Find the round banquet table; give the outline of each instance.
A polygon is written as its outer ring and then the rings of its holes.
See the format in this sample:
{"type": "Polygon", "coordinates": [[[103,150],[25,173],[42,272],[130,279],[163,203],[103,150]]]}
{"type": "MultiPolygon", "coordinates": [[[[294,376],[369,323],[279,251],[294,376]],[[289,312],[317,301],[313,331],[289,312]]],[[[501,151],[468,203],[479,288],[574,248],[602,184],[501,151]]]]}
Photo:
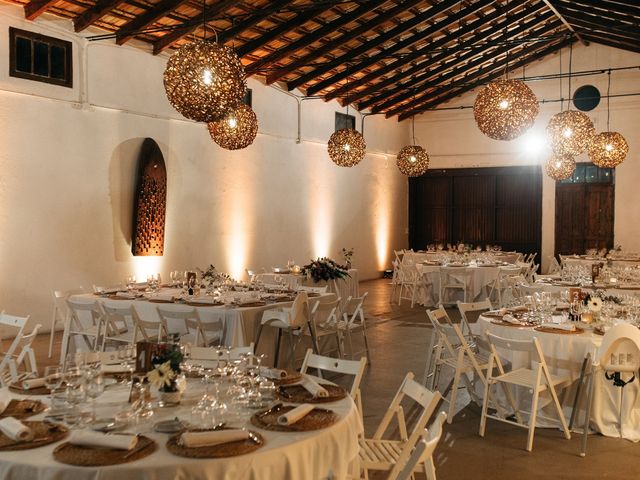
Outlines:
{"type": "MultiPolygon", "coordinates": [[[[260,433],[265,440],[264,446],[255,452],[240,456],[215,459],[194,459],[175,456],[166,449],[165,445],[170,435],[152,431],[152,424],[158,421],[178,418],[189,421],[191,409],[204,392],[199,381],[190,380],[181,405],[177,407],[156,408],[154,416],[139,430],[157,443],[158,449],[149,456],[130,463],[105,467],[80,467],[58,463],[53,457],[52,452],[59,442],[31,450],[0,452],[0,479],[7,480],[197,480],[255,480],[300,479],[310,480],[330,478],[340,479],[345,478],[351,461],[356,460],[358,453],[358,436],[363,430],[362,423],[354,403],[350,397],[335,402],[319,405],[337,412],[340,418],[338,422],[321,430],[299,433],[264,431],[247,422],[243,425],[260,433]]],[[[97,415],[102,418],[125,408],[129,392],[128,388],[116,385],[106,389],[104,394],[98,400],[97,415]]],[[[28,398],[46,401],[48,397],[27,397],[11,393],[5,388],[0,390],[3,398],[28,398]]],[[[41,414],[28,420],[38,420],[45,415],[41,414]]]]}
{"type": "MultiPolygon", "coordinates": [[[[516,340],[531,340],[534,336],[538,339],[551,373],[561,375],[569,373],[573,382],[567,389],[558,391],[558,397],[563,403],[563,408],[567,422],[570,416],[581,367],[585,357],[589,352],[595,358],[603,337],[587,330],[580,334],[564,334],[541,332],[531,327],[515,327],[493,324],[494,319],[481,315],[476,323],[471,325],[473,333],[484,336],[489,332],[500,337],[516,340]]],[[[611,381],[606,380],[603,372],[599,371],[595,378],[595,388],[589,428],[606,436],[621,437],[634,441],[640,441],[640,382],[637,380],[624,388],[624,396],[621,397],[622,389],[614,386],[611,381]]],[[[512,363],[513,369],[528,366],[530,359],[525,355],[498,349],[498,353],[506,360],[512,363]]],[[[554,411],[549,404],[549,399],[541,398],[541,410],[546,417],[556,418],[554,411]]],[[[584,422],[584,409],[586,393],[583,388],[583,398],[574,427],[580,428],[584,422]]],[[[530,395],[516,395],[518,407],[529,411],[530,395]]],[[[537,426],[548,426],[540,422],[537,426]]]]}

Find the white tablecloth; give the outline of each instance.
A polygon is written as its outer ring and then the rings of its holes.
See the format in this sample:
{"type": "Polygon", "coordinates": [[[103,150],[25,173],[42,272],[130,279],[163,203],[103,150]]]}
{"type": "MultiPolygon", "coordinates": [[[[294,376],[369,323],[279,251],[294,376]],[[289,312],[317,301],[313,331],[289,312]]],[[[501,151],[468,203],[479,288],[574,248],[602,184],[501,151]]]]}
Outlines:
{"type": "MultiPolygon", "coordinates": [[[[203,394],[200,382],[191,380],[180,407],[158,408],[151,422],[142,427],[142,433],[156,441],[158,450],[144,459],[112,467],[77,467],[61,464],[53,459],[52,452],[58,443],[31,450],[0,453],[0,478],[4,480],[191,480],[269,480],[284,479],[317,480],[329,478],[341,479],[345,477],[350,463],[358,454],[358,436],[363,430],[362,423],[354,403],[349,397],[337,402],[322,404],[322,408],[328,408],[336,412],[341,418],[337,423],[327,428],[311,432],[297,433],[264,431],[252,426],[248,423],[244,426],[258,431],[266,440],[264,447],[253,453],[242,456],[218,459],[192,459],[175,456],[168,452],[165,444],[170,435],[151,432],[152,423],[177,417],[189,422],[191,409],[203,394]]],[[[99,400],[98,415],[102,417],[126,408],[128,389],[119,386],[108,388],[99,400]]],[[[0,394],[18,398],[24,398],[1,389],[0,394]]],[[[36,397],[45,401],[48,397],[36,397]]],[[[42,415],[32,418],[40,419],[42,415]]]]}
{"type": "MultiPolygon", "coordinates": [[[[567,420],[570,418],[576,384],[579,377],[581,365],[587,353],[591,353],[593,359],[602,341],[602,337],[587,331],[582,334],[560,334],[539,332],[529,327],[509,327],[493,324],[489,318],[480,315],[478,322],[471,325],[474,333],[485,336],[488,331],[500,337],[517,340],[531,340],[534,336],[538,338],[547,363],[552,373],[559,374],[570,373],[574,382],[566,396],[563,406],[567,420]]],[[[624,396],[621,403],[621,388],[613,386],[611,381],[605,379],[604,375],[601,371],[595,378],[595,387],[590,424],[592,429],[607,436],[620,437],[635,441],[640,441],[640,383],[638,379],[624,388],[624,396]],[[621,411],[623,420],[621,430],[619,416],[621,411]]],[[[524,367],[528,360],[518,355],[514,356],[512,352],[498,351],[507,361],[512,362],[515,368],[524,367]]],[[[530,396],[517,398],[528,411],[530,403],[530,396]]],[[[554,418],[553,410],[543,406],[545,416],[554,418]]],[[[584,417],[581,413],[575,426],[582,426],[584,417]]],[[[582,412],[586,403],[586,391],[583,396],[582,412]]],[[[561,400],[565,391],[559,391],[558,395],[561,400]]]]}

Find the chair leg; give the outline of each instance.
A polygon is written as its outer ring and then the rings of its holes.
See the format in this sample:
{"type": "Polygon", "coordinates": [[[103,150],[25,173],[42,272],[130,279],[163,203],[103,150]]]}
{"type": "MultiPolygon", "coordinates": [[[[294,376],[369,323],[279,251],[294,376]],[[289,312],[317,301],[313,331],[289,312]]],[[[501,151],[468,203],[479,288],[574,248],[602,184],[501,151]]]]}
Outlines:
{"type": "Polygon", "coordinates": [[[490,383],[488,379],[485,386],[481,416],[479,431],[479,435],[484,438],[486,426],[487,414],[490,392],[490,383]]]}
{"type": "Polygon", "coordinates": [[[577,410],[584,380],[588,357],[586,357],[583,361],[576,391],[573,403],[572,411],[569,424],[569,430],[572,430],[575,419],[577,414],[577,410]]]}
{"type": "Polygon", "coordinates": [[[449,410],[447,416],[447,423],[451,424],[455,411],[455,404],[457,397],[457,391],[459,387],[460,375],[461,375],[460,368],[457,368],[455,372],[453,382],[450,400],[449,403],[449,410]]]}
{"type": "MultiPolygon", "coordinates": [[[[533,442],[536,425],[537,413],[538,404],[539,396],[540,392],[536,389],[532,399],[532,403],[530,416],[529,423],[529,429],[528,433],[526,450],[530,452],[532,451],[533,442]]],[[[552,386],[549,388],[553,388],[552,386]]]]}
{"type": "Polygon", "coordinates": [[[589,380],[587,384],[587,403],[585,412],[584,431],[583,429],[582,447],[580,455],[582,457],[586,457],[587,437],[588,437],[590,416],[592,405],[593,396],[594,390],[594,386],[593,384],[595,375],[595,371],[592,367],[589,377],[589,380]]]}
{"type": "Polygon", "coordinates": [[[293,334],[291,329],[288,330],[290,347],[291,348],[290,367],[295,370],[295,346],[293,334]]]}
{"type": "Polygon", "coordinates": [[[274,365],[277,369],[279,362],[279,355],[282,332],[282,331],[279,327],[278,330],[276,344],[274,365]]]}
{"type": "Polygon", "coordinates": [[[363,323],[362,325],[363,337],[365,345],[366,353],[367,360],[370,366],[372,365],[369,348],[368,340],[366,332],[366,328],[363,323]]]}
{"type": "Polygon", "coordinates": [[[55,332],[57,307],[54,305],[53,313],[52,317],[49,343],[48,358],[52,357],[55,332]]]}

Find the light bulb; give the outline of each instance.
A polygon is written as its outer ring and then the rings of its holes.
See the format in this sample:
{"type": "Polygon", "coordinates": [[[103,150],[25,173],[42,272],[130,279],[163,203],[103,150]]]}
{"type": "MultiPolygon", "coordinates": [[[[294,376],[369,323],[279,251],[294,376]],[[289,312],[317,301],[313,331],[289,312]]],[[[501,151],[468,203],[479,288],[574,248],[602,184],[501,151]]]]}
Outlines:
{"type": "Polygon", "coordinates": [[[350,152],[350,146],[349,144],[345,144],[343,147],[344,150],[348,152],[349,150],[350,152]]]}
{"type": "Polygon", "coordinates": [[[208,86],[210,86],[213,82],[213,74],[211,70],[207,69],[206,68],[203,72],[203,83],[208,86]]]}
{"type": "Polygon", "coordinates": [[[227,122],[229,127],[232,128],[236,128],[237,124],[237,122],[236,118],[232,117],[230,117],[227,122]]]}
{"type": "Polygon", "coordinates": [[[413,155],[411,156],[410,156],[409,160],[411,163],[415,163],[417,160],[417,158],[413,155]]]}
{"type": "Polygon", "coordinates": [[[573,132],[571,128],[566,128],[562,133],[565,138],[570,138],[572,136],[573,132]]]}
{"type": "Polygon", "coordinates": [[[555,168],[559,169],[562,165],[562,162],[560,161],[556,161],[555,164],[555,168]]]}
{"type": "Polygon", "coordinates": [[[499,103],[499,107],[504,110],[508,108],[509,106],[509,102],[505,99],[504,99],[499,103]]]}
{"type": "Polygon", "coordinates": [[[606,144],[605,146],[605,150],[609,152],[610,152],[614,149],[613,145],[609,144],[606,144]]]}

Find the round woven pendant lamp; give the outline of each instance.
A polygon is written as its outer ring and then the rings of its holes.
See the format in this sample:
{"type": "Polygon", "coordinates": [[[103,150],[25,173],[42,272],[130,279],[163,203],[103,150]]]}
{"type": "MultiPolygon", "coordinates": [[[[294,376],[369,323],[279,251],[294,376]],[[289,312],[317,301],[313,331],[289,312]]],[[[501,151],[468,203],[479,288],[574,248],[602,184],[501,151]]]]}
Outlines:
{"type": "Polygon", "coordinates": [[[539,112],[539,104],[537,98],[531,89],[521,81],[513,79],[507,80],[503,79],[491,83],[482,89],[476,98],[473,109],[475,120],[479,128],[485,135],[497,140],[512,140],[518,137],[532,126],[539,112]]]}
{"type": "Polygon", "coordinates": [[[554,115],[550,120],[546,129],[551,146],[554,152],[558,155],[569,155],[574,156],[586,151],[595,134],[595,129],[593,124],[589,117],[584,113],[572,110],[567,110],[554,115]]]}
{"type": "Polygon", "coordinates": [[[222,119],[243,100],[246,90],[245,71],[234,49],[210,41],[200,40],[186,45],[174,52],[169,59],[164,74],[164,86],[169,101],[175,109],[188,119],[204,122],[214,122],[222,119]]]}
{"type": "Polygon", "coordinates": [[[331,159],[336,165],[343,167],[351,167],[359,163],[364,158],[366,151],[366,143],[361,133],[353,129],[348,128],[346,129],[341,129],[333,133],[329,139],[328,144],[328,152],[331,159]]]}
{"type": "Polygon", "coordinates": [[[588,151],[589,159],[597,166],[603,168],[614,168],[623,162],[628,152],[629,148],[625,139],[619,132],[603,132],[595,135],[589,146],[588,151]]]}
{"type": "Polygon", "coordinates": [[[544,165],[545,172],[548,176],[557,181],[567,179],[571,177],[576,167],[576,163],[573,157],[569,155],[559,155],[553,154],[544,165]]]}
{"type": "Polygon", "coordinates": [[[423,147],[416,145],[409,146],[406,146],[398,152],[396,163],[399,170],[402,174],[412,177],[422,176],[428,170],[429,162],[429,158],[427,152],[423,147]]]}
{"type": "Polygon", "coordinates": [[[213,140],[221,147],[230,150],[237,150],[245,148],[252,144],[257,134],[258,128],[258,124],[256,114],[250,107],[242,102],[238,107],[233,110],[224,118],[217,122],[212,122],[208,123],[208,130],[213,140]]]}

